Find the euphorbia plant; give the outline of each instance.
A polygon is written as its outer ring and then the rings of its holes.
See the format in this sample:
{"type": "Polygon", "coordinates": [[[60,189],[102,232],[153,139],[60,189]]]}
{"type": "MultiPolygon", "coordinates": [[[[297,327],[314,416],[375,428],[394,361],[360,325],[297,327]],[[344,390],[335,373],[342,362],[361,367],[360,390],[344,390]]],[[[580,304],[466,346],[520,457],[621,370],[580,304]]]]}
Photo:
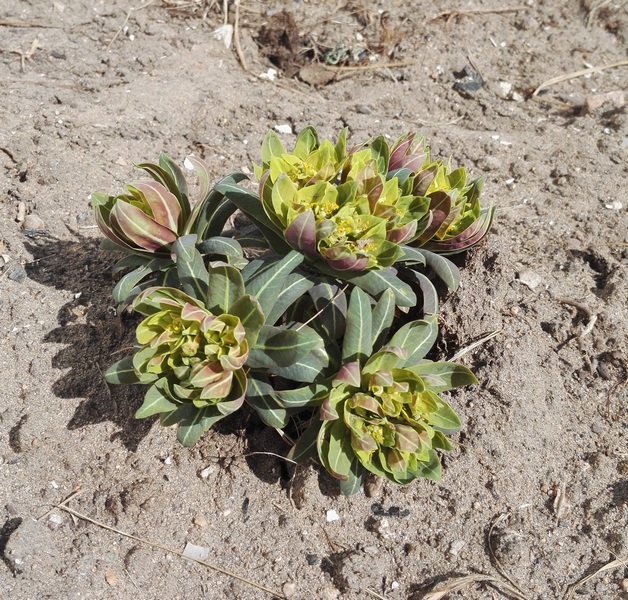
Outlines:
{"type": "MultiPolygon", "coordinates": [[[[243,273],[234,267],[223,263],[210,263],[206,267],[198,250],[196,236],[191,234],[179,238],[173,246],[177,275],[181,289],[169,287],[154,287],[146,289],[133,300],[132,309],[145,317],[136,328],[137,344],[134,355],[120,360],[107,369],[105,377],[109,383],[129,383],[152,384],[135,416],[142,419],[160,413],[162,426],[178,424],[178,439],[186,446],[194,444],[206,430],[216,422],[240,408],[245,399],[248,383],[253,382],[246,398],[270,426],[284,426],[288,415],[286,410],[270,412],[257,391],[273,376],[281,376],[303,384],[317,377],[329,362],[322,338],[311,328],[273,324],[277,319],[275,287],[283,288],[287,281],[299,283],[299,276],[289,277],[302,259],[295,251],[281,259],[270,257],[255,263],[243,273]],[[310,365],[306,373],[299,369],[300,360],[310,365]]],[[[289,299],[294,293],[287,292],[289,299]]]]}
{"type": "Polygon", "coordinates": [[[262,145],[262,165],[254,169],[259,181],[258,195],[230,181],[220,182],[215,189],[223,193],[257,224],[269,245],[280,253],[291,247],[302,253],[310,266],[319,272],[360,287],[376,299],[386,287],[393,289],[399,307],[413,306],[417,300],[411,287],[420,289],[424,296],[424,306],[428,312],[436,312],[435,291],[429,280],[421,272],[422,267],[429,267],[454,291],[459,281],[458,269],[440,254],[459,252],[480,241],[490,227],[493,209],[480,209],[479,201],[482,179],[467,182],[464,169],[449,170],[440,160],[433,161],[422,139],[416,141],[413,133],[403,136],[391,145],[382,137],[375,138],[360,147],[347,151],[345,129],[335,145],[326,140],[320,143],[315,129],[308,127],[298,135],[293,153],[288,153],[275,133],[269,131],[262,145]]]}
{"type": "Polygon", "coordinates": [[[334,143],[319,140],[313,127],[299,133],[293,152],[287,152],[274,131],[264,137],[261,165],[255,168],[258,192],[243,186],[244,174],[230,175],[211,188],[208,168],[199,158],[187,157],[200,179],[200,201],[192,208],[183,172],[164,154],[157,164],[139,164],[154,180],[128,185],[126,195],[92,195],[97,222],[108,239],[105,246],[126,253],[113,270],[127,271],[114,290],[115,301],[129,304],[142,318],[137,327],[135,353],[110,366],[105,375],[110,383],[137,383],[149,386],[137,418],[159,415],[162,425],[178,425],[178,439],[189,447],[214,423],[248,403],[269,427],[284,428],[298,412],[300,423],[309,422],[290,454],[296,461],[315,456],[348,494],[357,491],[366,472],[406,485],[417,477],[440,477],[439,451],[451,449],[446,436],[460,427],[459,417],[439,394],[455,387],[477,382],[471,372],[461,365],[425,360],[437,336],[438,297],[430,278],[436,273],[452,290],[458,285],[459,271],[443,254],[455,253],[480,241],[490,226],[494,210],[479,208],[482,179],[468,181],[464,169],[451,170],[439,160],[432,160],[425,142],[410,133],[391,143],[381,136],[348,150],[345,129],[334,143]],[[259,230],[245,237],[236,231],[225,231],[226,222],[239,208],[259,230]]]}
{"type": "Polygon", "coordinates": [[[419,477],[440,479],[440,463],[436,451],[452,449],[445,435],[457,431],[461,424],[457,415],[438,394],[456,387],[478,383],[472,373],[464,366],[448,362],[434,362],[424,359],[437,337],[437,322],[434,316],[406,323],[392,335],[388,335],[393,309],[391,302],[381,302],[372,310],[367,296],[358,288],[354,288],[348,308],[346,330],[343,342],[341,367],[333,378],[314,386],[278,393],[279,400],[289,406],[299,403],[320,406],[310,425],[291,452],[292,459],[301,460],[316,455],[330,474],[340,480],[343,492],[352,493],[358,490],[365,472],[369,472],[404,485],[419,477]]]}
{"type": "MultiPolygon", "coordinates": [[[[207,256],[221,256],[230,263],[241,266],[242,252],[229,238],[221,237],[225,224],[236,208],[210,186],[210,175],[206,164],[199,158],[192,156],[186,157],[186,164],[197,172],[200,184],[199,199],[193,207],[190,202],[187,181],[181,168],[165,154],[161,154],[158,164],[144,163],[136,166],[149,174],[154,181],[140,182],[127,185],[127,193],[114,196],[100,193],[91,193],[91,202],[97,223],[105,238],[101,244],[101,248],[121,252],[127,255],[116,263],[113,274],[130,270],[120,280],[112,293],[118,305],[131,299],[143,289],[156,284],[168,285],[177,283],[172,256],[173,244],[182,236],[192,234],[197,236],[200,251],[207,256]]],[[[243,179],[244,175],[236,174],[225,178],[224,182],[235,184],[243,179]]]]}

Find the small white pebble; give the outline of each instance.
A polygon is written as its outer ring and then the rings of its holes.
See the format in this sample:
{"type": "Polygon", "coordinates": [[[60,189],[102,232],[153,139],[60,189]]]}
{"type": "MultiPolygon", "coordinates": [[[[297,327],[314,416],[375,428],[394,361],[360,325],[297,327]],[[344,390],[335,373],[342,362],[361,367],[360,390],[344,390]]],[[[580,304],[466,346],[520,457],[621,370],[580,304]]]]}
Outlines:
{"type": "Polygon", "coordinates": [[[621,210],[623,206],[622,202],[618,200],[614,200],[612,203],[608,204],[605,205],[606,208],[612,210],[621,210]]]}
{"type": "Polygon", "coordinates": [[[328,522],[332,522],[340,520],[340,517],[336,510],[332,509],[326,511],[326,521],[328,522]]]}
{"type": "Polygon", "coordinates": [[[400,586],[400,585],[397,581],[393,581],[391,584],[391,590],[395,590],[399,588],[400,586]]]}
{"type": "Polygon", "coordinates": [[[291,125],[287,124],[278,124],[280,125],[275,125],[274,128],[278,133],[290,134],[294,133],[293,132],[291,125]]]}
{"type": "Polygon", "coordinates": [[[50,482],[50,487],[54,489],[58,489],[59,487],[59,486],[54,480],[50,482]]]}

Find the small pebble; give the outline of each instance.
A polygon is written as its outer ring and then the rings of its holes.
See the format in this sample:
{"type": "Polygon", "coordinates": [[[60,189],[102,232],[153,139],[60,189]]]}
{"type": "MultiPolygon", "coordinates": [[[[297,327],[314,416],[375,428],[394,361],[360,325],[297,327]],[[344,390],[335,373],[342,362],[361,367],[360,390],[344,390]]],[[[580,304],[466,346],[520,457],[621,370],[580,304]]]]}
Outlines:
{"type": "Polygon", "coordinates": [[[537,273],[531,270],[524,270],[519,273],[519,281],[530,289],[533,290],[539,286],[543,281],[543,277],[537,273]]]}
{"type": "Polygon", "coordinates": [[[329,585],[324,588],[323,593],[323,600],[337,600],[340,596],[340,591],[336,588],[331,585],[329,585]]]}
{"type": "Polygon", "coordinates": [[[202,515],[198,515],[194,517],[193,522],[195,525],[201,528],[206,528],[208,525],[208,520],[202,515]]]}
{"type": "Polygon", "coordinates": [[[601,434],[603,432],[603,428],[599,423],[595,423],[591,425],[591,429],[593,433],[597,434],[601,434]]]}
{"type": "Polygon", "coordinates": [[[47,520],[48,527],[51,529],[54,529],[63,523],[64,520],[62,516],[56,513],[51,513],[53,514],[50,514],[47,520]]]}
{"type": "Polygon", "coordinates": [[[368,115],[372,112],[370,107],[366,105],[360,105],[356,106],[356,110],[359,114],[363,114],[368,115]]]}
{"type": "Polygon", "coordinates": [[[326,521],[328,522],[332,522],[340,520],[340,517],[336,510],[332,509],[331,509],[326,512],[326,521]]]}
{"type": "Polygon", "coordinates": [[[625,578],[621,580],[620,585],[621,589],[625,591],[628,591],[628,578],[625,578]]]}
{"type": "Polygon", "coordinates": [[[289,598],[293,597],[296,592],[296,584],[292,582],[286,582],[282,587],[282,591],[285,597],[289,598]]]}
{"type": "Polygon", "coordinates": [[[46,226],[45,222],[35,212],[25,216],[22,226],[23,229],[32,230],[45,230],[46,226]]]}
{"type": "Polygon", "coordinates": [[[20,266],[16,266],[8,269],[7,274],[7,278],[18,283],[22,283],[26,278],[27,274],[24,268],[20,266]]]}
{"type": "Polygon", "coordinates": [[[288,124],[279,124],[274,126],[275,131],[279,133],[290,134],[293,132],[292,127],[288,124]]]}
{"type": "Polygon", "coordinates": [[[318,555],[309,553],[311,554],[306,554],[306,560],[309,566],[314,566],[320,563],[320,559],[318,555]]]}

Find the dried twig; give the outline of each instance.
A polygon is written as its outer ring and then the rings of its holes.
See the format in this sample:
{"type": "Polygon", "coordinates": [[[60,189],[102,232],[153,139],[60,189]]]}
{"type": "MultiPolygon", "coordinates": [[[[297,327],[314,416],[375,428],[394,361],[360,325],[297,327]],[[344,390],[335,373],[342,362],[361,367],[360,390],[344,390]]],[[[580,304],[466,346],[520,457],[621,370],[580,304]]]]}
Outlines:
{"type": "Polygon", "coordinates": [[[441,12],[432,18],[433,21],[443,19],[446,21],[446,25],[448,25],[456,18],[462,16],[470,16],[493,13],[495,14],[528,10],[529,7],[525,6],[518,6],[514,7],[500,8],[495,9],[485,8],[462,10],[454,10],[456,9],[441,12]]]}
{"type": "Polygon", "coordinates": [[[234,43],[237,55],[242,68],[246,73],[251,73],[249,69],[241,47],[239,29],[239,22],[240,0],[235,0],[234,5],[235,5],[234,24],[234,43]]]}
{"type": "Polygon", "coordinates": [[[72,509],[61,503],[55,507],[63,510],[76,517],[106,530],[117,534],[132,540],[149,546],[178,556],[185,559],[204,566],[212,570],[249,585],[257,589],[280,598],[285,598],[284,594],[270,589],[220,567],[211,563],[187,556],[182,552],[157,543],[152,542],[117,529],[95,520],[72,509]]]}
{"type": "Polygon", "coordinates": [[[63,27],[58,25],[52,25],[39,22],[32,21],[18,20],[8,20],[4,19],[0,21],[0,26],[22,28],[53,28],[60,29],[63,27]]]}
{"type": "Polygon", "coordinates": [[[147,7],[154,2],[154,0],[150,0],[142,5],[134,8],[130,8],[122,24],[108,45],[105,51],[109,51],[115,41],[123,30],[129,19],[132,13],[143,9],[147,7]]]}
{"type": "Polygon", "coordinates": [[[623,66],[628,66],[628,60],[623,60],[607,64],[600,67],[592,67],[580,70],[555,77],[548,80],[539,85],[533,92],[532,97],[537,96],[541,90],[561,82],[580,77],[592,73],[623,66]]]}
{"type": "Polygon", "coordinates": [[[21,69],[23,73],[25,70],[25,65],[26,61],[32,59],[37,50],[41,48],[39,44],[39,39],[35,38],[32,43],[28,51],[24,52],[20,50],[11,50],[12,53],[20,55],[21,61],[21,69]]]}
{"type": "Polygon", "coordinates": [[[459,350],[448,360],[454,362],[458,360],[463,356],[474,349],[500,334],[504,329],[500,329],[494,331],[464,347],[459,350]]]}
{"type": "Polygon", "coordinates": [[[451,579],[442,586],[437,589],[430,592],[423,596],[423,600],[439,600],[445,597],[449,593],[462,590],[474,584],[484,582],[496,588],[500,591],[507,593],[518,600],[527,600],[526,597],[510,585],[495,577],[479,573],[451,579]]]}
{"type": "Polygon", "coordinates": [[[599,574],[608,570],[612,570],[624,566],[628,564],[628,556],[623,558],[619,558],[608,563],[594,572],[584,577],[568,587],[565,600],[571,600],[579,588],[587,582],[599,574]]]}
{"type": "Polygon", "coordinates": [[[487,535],[487,544],[490,555],[495,567],[501,576],[507,580],[520,594],[521,598],[527,599],[523,592],[517,583],[508,575],[503,566],[495,554],[492,543],[492,537],[495,527],[510,516],[506,513],[502,513],[492,522],[487,535]]]}

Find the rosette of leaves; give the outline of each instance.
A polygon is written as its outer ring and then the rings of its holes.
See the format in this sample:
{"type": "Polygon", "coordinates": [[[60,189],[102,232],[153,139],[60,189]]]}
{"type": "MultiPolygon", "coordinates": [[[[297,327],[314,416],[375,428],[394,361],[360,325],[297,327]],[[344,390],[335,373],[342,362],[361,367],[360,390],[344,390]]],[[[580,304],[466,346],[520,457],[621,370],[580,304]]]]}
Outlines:
{"type": "Polygon", "coordinates": [[[280,377],[296,385],[310,382],[319,377],[330,361],[323,340],[316,331],[302,324],[277,323],[285,307],[290,305],[311,285],[304,277],[293,272],[304,258],[294,251],[283,257],[270,256],[253,261],[242,271],[224,262],[210,262],[207,266],[197,247],[196,234],[178,237],[172,247],[180,289],[160,286],[146,289],[133,300],[132,308],[145,317],[136,329],[137,346],[134,355],[122,359],[107,369],[105,379],[110,383],[137,383],[151,385],[135,417],[144,418],[159,414],[162,426],[178,425],[178,440],[185,446],[193,445],[214,423],[237,410],[246,399],[257,411],[267,424],[278,427],[285,425],[291,412],[275,403],[269,405],[265,394],[273,378],[280,377]]]}
{"type": "Polygon", "coordinates": [[[286,406],[319,404],[320,409],[289,455],[298,462],[316,455],[327,471],[339,480],[342,493],[349,494],[358,491],[366,472],[406,485],[418,477],[440,479],[440,461],[437,452],[452,449],[446,436],[460,428],[460,418],[439,394],[455,387],[478,383],[473,374],[461,365],[448,362],[434,362],[424,359],[437,337],[437,320],[434,315],[407,323],[390,336],[389,331],[394,317],[394,304],[384,296],[373,308],[367,295],[357,287],[351,293],[342,348],[341,366],[336,375],[318,384],[278,393],[279,400],[286,406]]]}
{"type": "Polygon", "coordinates": [[[491,222],[482,219],[478,201],[481,179],[467,185],[464,169],[449,172],[440,161],[431,161],[428,148],[412,134],[404,136],[391,145],[381,135],[356,149],[346,151],[346,129],[342,132],[335,146],[328,141],[319,142],[316,131],[309,126],[298,135],[293,153],[288,153],[275,133],[269,131],[262,146],[262,165],[254,170],[260,182],[258,195],[232,182],[221,182],[215,187],[247,214],[258,227],[268,245],[280,254],[294,248],[305,256],[309,267],[324,275],[358,286],[376,299],[384,289],[393,289],[398,307],[411,307],[417,303],[415,289],[420,289],[424,297],[424,312],[437,312],[437,296],[433,285],[424,272],[428,267],[453,290],[458,286],[459,274],[454,264],[439,255],[453,249],[457,252],[482,238],[491,222]]]}
{"type": "Polygon", "coordinates": [[[480,242],[488,232],[492,224],[495,211],[494,207],[481,208],[479,201],[484,182],[482,177],[468,181],[466,171],[463,167],[451,170],[441,160],[430,160],[430,151],[423,138],[417,138],[415,133],[409,133],[398,139],[392,146],[388,168],[388,177],[411,178],[413,194],[429,199],[428,217],[419,224],[412,246],[419,247],[441,254],[453,254],[461,252],[480,242]]]}
{"type": "MultiPolygon", "coordinates": [[[[101,244],[102,248],[121,252],[127,255],[116,263],[113,269],[114,275],[126,271],[113,290],[114,301],[119,304],[130,300],[143,289],[156,285],[177,285],[172,256],[173,244],[182,236],[194,233],[199,241],[199,250],[209,257],[221,257],[234,266],[242,266],[243,256],[239,245],[234,245],[229,237],[221,236],[227,220],[235,210],[235,206],[211,188],[209,171],[206,164],[199,158],[192,156],[186,157],[186,164],[197,172],[200,184],[199,199],[194,207],[190,204],[188,183],[183,172],[174,161],[162,153],[158,164],[144,163],[137,166],[151,176],[153,180],[128,184],[126,193],[114,196],[98,193],[91,193],[91,202],[98,226],[105,237],[101,244]]],[[[228,177],[223,181],[235,184],[245,177],[237,174],[228,177]]]]}

